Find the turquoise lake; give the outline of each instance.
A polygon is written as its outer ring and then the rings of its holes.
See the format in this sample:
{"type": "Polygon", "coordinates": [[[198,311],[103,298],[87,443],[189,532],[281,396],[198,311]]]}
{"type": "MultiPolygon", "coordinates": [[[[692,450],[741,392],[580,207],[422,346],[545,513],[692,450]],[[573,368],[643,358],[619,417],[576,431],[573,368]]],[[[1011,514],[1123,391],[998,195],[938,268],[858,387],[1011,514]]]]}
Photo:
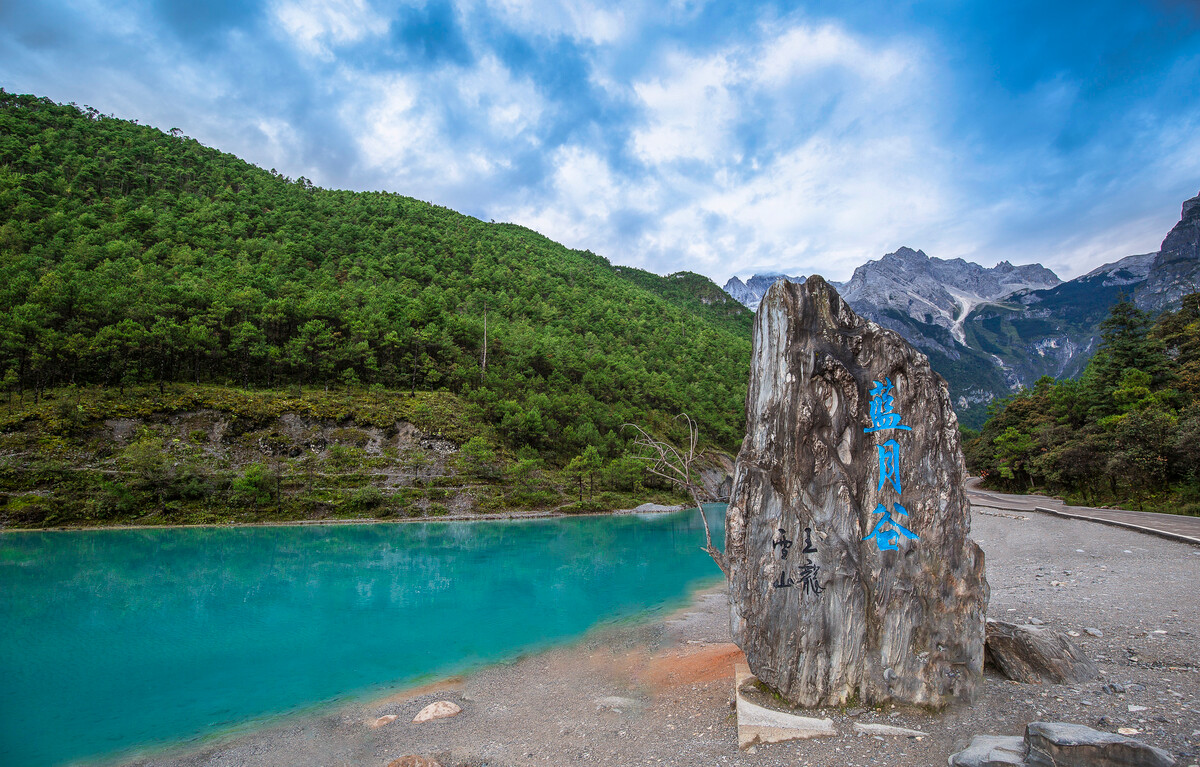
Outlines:
{"type": "MultiPolygon", "coordinates": [[[[694,588],[720,582],[720,572],[700,547],[704,536],[698,512],[517,521],[8,533],[0,535],[0,765],[36,767],[110,758],[262,724],[319,705],[376,694],[572,639],[600,622],[625,619],[678,606],[694,588]]],[[[723,504],[707,508],[715,540],[722,540],[723,504]]]]}

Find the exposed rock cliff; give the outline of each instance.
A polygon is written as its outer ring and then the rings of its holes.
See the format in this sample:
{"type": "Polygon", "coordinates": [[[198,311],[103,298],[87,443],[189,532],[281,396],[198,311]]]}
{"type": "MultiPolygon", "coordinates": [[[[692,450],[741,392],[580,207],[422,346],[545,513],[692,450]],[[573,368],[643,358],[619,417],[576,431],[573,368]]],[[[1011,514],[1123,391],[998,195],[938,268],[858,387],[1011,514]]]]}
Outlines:
{"type": "Polygon", "coordinates": [[[1200,290],[1200,195],[1183,202],[1180,222],[1168,233],[1151,267],[1146,281],[1138,286],[1134,294],[1135,303],[1142,309],[1156,312],[1169,308],[1177,308],[1182,295],[1200,290]]]}

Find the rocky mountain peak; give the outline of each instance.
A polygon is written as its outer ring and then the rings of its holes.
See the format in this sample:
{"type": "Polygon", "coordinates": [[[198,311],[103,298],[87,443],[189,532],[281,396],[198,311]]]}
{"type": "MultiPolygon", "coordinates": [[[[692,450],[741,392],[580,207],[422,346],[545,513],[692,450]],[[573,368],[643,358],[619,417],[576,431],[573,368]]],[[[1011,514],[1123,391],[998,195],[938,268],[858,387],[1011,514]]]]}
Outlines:
{"type": "Polygon", "coordinates": [[[1005,260],[991,269],[959,258],[948,260],[927,256],[923,251],[902,247],[878,260],[869,262],[857,268],[851,279],[841,287],[843,297],[860,313],[899,332],[898,319],[888,316],[885,310],[902,312],[911,319],[947,329],[960,344],[965,342],[962,323],[973,307],[984,302],[998,300],[1021,290],[1053,287],[1061,282],[1053,272],[1039,265],[1015,266],[1005,260]]]}
{"type": "Polygon", "coordinates": [[[1134,299],[1139,308],[1154,312],[1177,306],[1182,295],[1200,290],[1200,194],[1182,203],[1180,221],[1174,226],[1163,241],[1145,282],[1135,290],[1134,299]]]}
{"type": "Polygon", "coordinates": [[[763,296],[774,283],[783,280],[800,284],[805,283],[806,277],[802,276],[790,276],[782,273],[771,272],[762,274],[755,274],[744,283],[736,276],[730,278],[723,288],[729,295],[752,310],[757,310],[763,296]]]}
{"type": "Polygon", "coordinates": [[[1187,217],[1190,211],[1200,204],[1200,192],[1197,196],[1183,202],[1181,214],[1181,219],[1187,217]]]}

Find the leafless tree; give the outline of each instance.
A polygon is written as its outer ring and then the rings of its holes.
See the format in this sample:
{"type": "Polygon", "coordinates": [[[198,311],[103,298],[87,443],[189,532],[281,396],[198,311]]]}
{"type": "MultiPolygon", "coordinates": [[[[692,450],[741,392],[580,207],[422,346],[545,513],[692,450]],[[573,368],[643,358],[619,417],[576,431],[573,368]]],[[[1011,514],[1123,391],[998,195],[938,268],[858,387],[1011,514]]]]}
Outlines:
{"type": "Polygon", "coordinates": [[[686,425],[688,432],[687,448],[681,449],[667,441],[654,437],[637,424],[624,424],[637,432],[634,443],[644,453],[634,457],[647,463],[647,470],[652,474],[668,481],[689,493],[702,519],[705,533],[705,550],[728,579],[729,572],[726,556],[713,545],[709,526],[703,508],[701,498],[702,487],[695,475],[695,464],[697,460],[698,424],[684,412],[675,418],[686,425]]]}

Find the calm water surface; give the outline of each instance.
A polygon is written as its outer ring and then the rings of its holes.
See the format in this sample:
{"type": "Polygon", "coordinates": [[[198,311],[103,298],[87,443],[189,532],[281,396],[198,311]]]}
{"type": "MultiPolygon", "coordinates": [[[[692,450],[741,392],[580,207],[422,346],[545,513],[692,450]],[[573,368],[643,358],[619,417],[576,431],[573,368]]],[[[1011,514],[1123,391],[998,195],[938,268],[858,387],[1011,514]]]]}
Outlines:
{"type": "MultiPolygon", "coordinates": [[[[193,739],[264,721],[320,703],[359,696],[467,668],[580,635],[596,624],[678,604],[693,588],[719,580],[720,572],[700,548],[704,536],[697,511],[672,514],[505,522],[430,523],[221,529],[125,530],[0,534],[0,765],[58,765],[193,739]]],[[[723,504],[707,509],[715,539],[722,540],[723,504]]]]}

